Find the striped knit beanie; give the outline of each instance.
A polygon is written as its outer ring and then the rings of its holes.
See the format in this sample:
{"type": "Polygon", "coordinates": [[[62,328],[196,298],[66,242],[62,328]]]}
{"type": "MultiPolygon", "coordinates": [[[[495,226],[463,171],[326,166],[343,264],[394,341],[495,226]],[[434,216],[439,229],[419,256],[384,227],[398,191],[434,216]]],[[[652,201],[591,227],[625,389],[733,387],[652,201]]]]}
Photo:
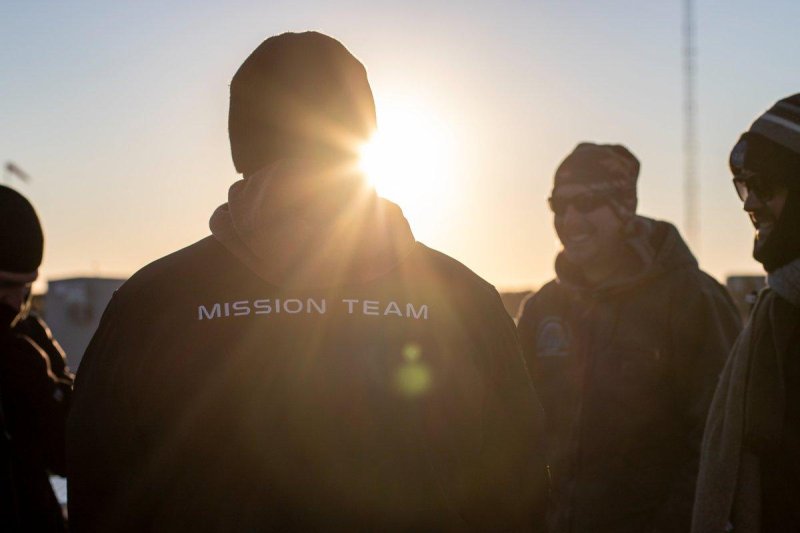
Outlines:
{"type": "Polygon", "coordinates": [[[635,213],[637,202],[636,187],[640,169],[640,162],[625,146],[614,144],[599,144],[584,142],[579,144],[564,160],[557,169],[554,180],[554,192],[560,185],[577,184],[585,186],[594,192],[608,195],[612,205],[620,216],[635,213]]]}
{"type": "Polygon", "coordinates": [[[743,134],[732,150],[729,161],[732,173],[736,174],[745,168],[752,171],[760,172],[783,182],[791,188],[800,188],[800,94],[796,94],[779,101],[772,107],[753,122],[748,131],[743,134]]]}

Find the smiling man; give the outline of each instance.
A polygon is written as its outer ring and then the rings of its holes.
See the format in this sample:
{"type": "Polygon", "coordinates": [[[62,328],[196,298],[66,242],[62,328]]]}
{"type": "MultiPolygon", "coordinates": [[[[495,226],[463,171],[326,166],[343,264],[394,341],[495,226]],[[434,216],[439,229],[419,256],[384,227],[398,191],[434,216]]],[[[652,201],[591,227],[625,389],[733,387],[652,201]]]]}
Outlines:
{"type": "Polygon", "coordinates": [[[581,143],[559,166],[549,204],[554,214],[555,229],[564,247],[555,264],[557,278],[523,303],[518,328],[528,365],[545,409],[549,460],[553,484],[552,506],[548,513],[551,532],[605,532],[688,531],[700,440],[708,406],[719,372],[739,328],[736,310],[724,288],[702,271],[673,225],[636,215],[639,162],[624,146],[581,143]]]}
{"type": "Polygon", "coordinates": [[[692,531],[698,533],[732,531],[744,533],[800,532],[800,343],[800,93],[780,101],[755,121],[733,148],[730,159],[734,185],[746,211],[756,230],[753,255],[767,270],[767,286],[762,292],[724,370],[712,404],[704,439],[692,531]]]}

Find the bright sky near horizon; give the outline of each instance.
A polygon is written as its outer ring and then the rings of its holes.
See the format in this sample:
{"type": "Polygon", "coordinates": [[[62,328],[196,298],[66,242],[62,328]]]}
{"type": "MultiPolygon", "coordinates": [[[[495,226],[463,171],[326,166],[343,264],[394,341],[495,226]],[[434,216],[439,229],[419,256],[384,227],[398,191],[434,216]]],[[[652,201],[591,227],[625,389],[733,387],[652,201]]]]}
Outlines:
{"type": "MultiPolygon", "coordinates": [[[[0,162],[13,161],[34,177],[30,184],[15,182],[14,186],[34,202],[44,223],[47,240],[43,275],[50,278],[78,275],[128,276],[146,263],[208,235],[208,218],[237,177],[230,159],[227,132],[228,83],[241,62],[266,37],[286,31],[319,30],[340,40],[366,65],[378,107],[379,129],[388,140],[399,136],[388,127],[406,122],[435,133],[446,157],[436,162],[438,171],[384,191],[404,208],[417,239],[458,259],[501,289],[537,287],[551,278],[558,245],[546,203],[557,163],[581,140],[625,143],[642,161],[639,189],[639,213],[683,224],[681,1],[593,0],[486,2],[311,0],[273,1],[11,2],[0,3],[4,42],[0,57],[0,162]]],[[[701,240],[693,245],[702,267],[720,280],[730,273],[761,272],[750,256],[752,229],[730,184],[726,156],[741,131],[778,99],[800,91],[798,0],[696,0],[701,240]]]]}

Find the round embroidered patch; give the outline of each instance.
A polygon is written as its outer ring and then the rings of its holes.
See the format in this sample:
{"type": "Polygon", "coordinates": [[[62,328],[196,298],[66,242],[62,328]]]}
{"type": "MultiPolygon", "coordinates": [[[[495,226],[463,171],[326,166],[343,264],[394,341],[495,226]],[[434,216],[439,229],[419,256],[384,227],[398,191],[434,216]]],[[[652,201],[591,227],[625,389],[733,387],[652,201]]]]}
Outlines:
{"type": "Polygon", "coordinates": [[[538,330],[536,348],[537,346],[537,356],[542,357],[563,357],[569,355],[571,340],[571,335],[568,327],[560,317],[554,316],[548,316],[543,319],[540,324],[538,330]]]}

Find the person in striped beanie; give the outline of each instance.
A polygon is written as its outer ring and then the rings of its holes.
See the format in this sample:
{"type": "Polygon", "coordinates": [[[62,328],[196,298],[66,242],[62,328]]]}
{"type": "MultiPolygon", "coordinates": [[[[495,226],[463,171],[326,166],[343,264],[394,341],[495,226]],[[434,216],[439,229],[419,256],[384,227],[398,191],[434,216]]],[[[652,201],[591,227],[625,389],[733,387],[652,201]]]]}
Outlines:
{"type": "Polygon", "coordinates": [[[736,190],[756,230],[753,255],[767,271],[767,286],[760,294],[747,324],[736,344],[721,376],[709,414],[703,441],[693,520],[693,533],[732,531],[739,533],[800,531],[800,414],[800,230],[800,93],[781,100],[759,117],[741,137],[731,152],[730,165],[736,190]]]}
{"type": "Polygon", "coordinates": [[[731,153],[730,164],[735,186],[756,229],[755,243],[753,252],[754,258],[763,264],[767,272],[771,273],[800,256],[800,203],[800,93],[780,101],[757,119],[748,131],[743,134],[731,153]],[[755,195],[747,194],[755,189],[755,195]]]}

